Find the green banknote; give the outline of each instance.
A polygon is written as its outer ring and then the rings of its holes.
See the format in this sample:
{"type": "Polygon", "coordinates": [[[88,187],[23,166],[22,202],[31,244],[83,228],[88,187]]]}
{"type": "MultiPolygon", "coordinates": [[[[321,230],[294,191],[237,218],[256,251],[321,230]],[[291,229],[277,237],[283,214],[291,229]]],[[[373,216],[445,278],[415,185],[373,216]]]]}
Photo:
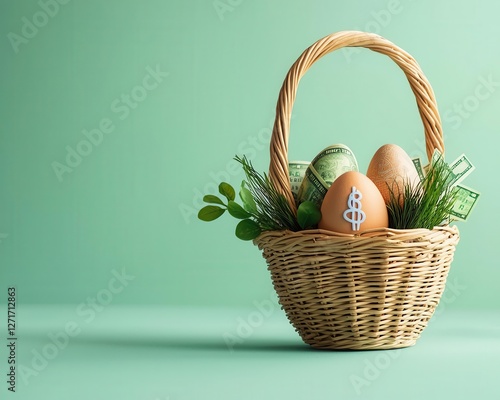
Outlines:
{"type": "Polygon", "coordinates": [[[328,189],[336,178],[348,171],[358,171],[358,166],[357,161],[352,151],[346,146],[342,144],[337,144],[328,147],[321,151],[313,160],[306,171],[305,175],[297,195],[297,201],[299,204],[305,201],[312,201],[320,206],[325,195],[328,189]]]}
{"type": "Polygon", "coordinates": [[[451,172],[451,180],[452,178],[451,185],[457,185],[465,179],[469,175],[473,172],[475,168],[468,158],[463,154],[449,165],[451,172]]]}
{"type": "Polygon", "coordinates": [[[301,161],[290,161],[289,164],[289,175],[292,193],[295,200],[297,201],[297,195],[305,175],[307,169],[311,162],[301,161]]]}
{"type": "MultiPolygon", "coordinates": [[[[451,186],[455,186],[462,182],[463,180],[475,170],[474,166],[468,158],[468,157],[463,154],[448,165],[450,172],[449,178],[448,179],[451,185],[451,186]]],[[[433,165],[440,161],[444,162],[441,153],[435,148],[432,158],[431,163],[433,165]]],[[[428,164],[424,169],[424,172],[429,166],[428,164]]]]}
{"type": "Polygon", "coordinates": [[[475,206],[480,196],[479,192],[475,190],[460,184],[455,186],[456,194],[456,199],[454,203],[453,208],[451,212],[451,219],[455,220],[466,221],[468,218],[472,210],[475,206]]]}
{"type": "MultiPolygon", "coordinates": [[[[449,183],[455,189],[456,197],[450,215],[450,220],[466,221],[468,219],[480,196],[480,193],[476,190],[462,184],[460,183],[476,169],[468,157],[463,154],[451,163],[447,165],[449,170],[449,183]]],[[[431,163],[423,168],[424,176],[430,165],[435,165],[439,162],[444,162],[441,153],[437,150],[435,150],[431,159],[431,163]]]]}
{"type": "Polygon", "coordinates": [[[412,161],[417,171],[420,181],[423,181],[425,177],[424,167],[423,167],[421,158],[413,158],[412,161]]]}
{"type": "Polygon", "coordinates": [[[298,195],[298,205],[304,201],[311,201],[320,207],[329,187],[325,183],[324,181],[314,168],[308,168],[306,171],[305,176],[298,195]]]}

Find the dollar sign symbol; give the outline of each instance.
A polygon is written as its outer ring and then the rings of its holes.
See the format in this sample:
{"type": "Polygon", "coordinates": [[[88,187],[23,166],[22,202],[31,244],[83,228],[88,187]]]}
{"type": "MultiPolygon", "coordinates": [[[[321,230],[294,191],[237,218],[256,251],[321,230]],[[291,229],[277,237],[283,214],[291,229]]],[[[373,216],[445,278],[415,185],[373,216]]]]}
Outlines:
{"type": "Polygon", "coordinates": [[[343,212],[343,217],[346,221],[351,223],[352,229],[354,231],[358,231],[360,228],[360,224],[364,222],[366,218],[366,214],[361,210],[362,206],[361,202],[362,194],[353,186],[347,202],[349,208],[343,212]]]}

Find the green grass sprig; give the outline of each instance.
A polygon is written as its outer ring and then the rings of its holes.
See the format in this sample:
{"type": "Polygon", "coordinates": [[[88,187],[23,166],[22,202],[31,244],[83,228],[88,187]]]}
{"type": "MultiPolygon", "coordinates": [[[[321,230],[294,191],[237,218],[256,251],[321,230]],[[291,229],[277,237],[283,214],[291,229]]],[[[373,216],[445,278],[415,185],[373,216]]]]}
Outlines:
{"type": "Polygon", "coordinates": [[[390,199],[387,205],[389,217],[389,227],[397,229],[415,229],[419,228],[432,229],[435,227],[449,222],[451,212],[456,196],[456,192],[450,183],[450,177],[451,171],[440,155],[438,159],[431,164],[424,179],[416,185],[413,185],[408,182],[403,182],[402,188],[398,187],[399,191],[388,185],[390,195],[390,199]]]}
{"type": "Polygon", "coordinates": [[[291,208],[287,200],[276,188],[265,173],[262,175],[255,170],[251,162],[244,155],[242,158],[237,155],[234,159],[242,165],[246,178],[246,182],[255,202],[257,209],[252,215],[263,230],[289,230],[296,231],[301,229],[297,221],[297,218],[291,208]]]}

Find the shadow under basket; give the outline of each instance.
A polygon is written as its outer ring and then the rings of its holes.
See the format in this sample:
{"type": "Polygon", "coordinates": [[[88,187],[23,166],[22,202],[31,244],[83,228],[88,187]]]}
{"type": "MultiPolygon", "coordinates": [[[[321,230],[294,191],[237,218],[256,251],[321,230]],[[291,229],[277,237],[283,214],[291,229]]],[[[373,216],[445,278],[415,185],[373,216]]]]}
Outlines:
{"type": "Polygon", "coordinates": [[[261,234],[255,241],[267,262],[279,300],[289,320],[305,343],[319,349],[351,349],[355,350],[400,348],[414,345],[433,314],[442,294],[459,235],[456,227],[441,227],[431,230],[424,229],[404,230],[383,229],[370,232],[367,236],[353,236],[318,230],[294,232],[286,231],[272,231],[261,234]]]}

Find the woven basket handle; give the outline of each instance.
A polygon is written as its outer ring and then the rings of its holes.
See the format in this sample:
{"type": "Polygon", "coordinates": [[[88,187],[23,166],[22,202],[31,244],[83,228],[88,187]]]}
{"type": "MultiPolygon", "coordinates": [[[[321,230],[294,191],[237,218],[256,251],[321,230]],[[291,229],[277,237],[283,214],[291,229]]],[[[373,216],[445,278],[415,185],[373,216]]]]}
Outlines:
{"type": "Polygon", "coordinates": [[[364,47],[389,56],[405,73],[415,97],[424,128],[427,155],[430,160],[434,149],[438,149],[444,155],[444,147],[441,122],[434,94],[431,86],[414,58],[403,50],[384,38],[375,34],[355,31],[342,31],[322,38],[304,51],[290,69],[284,81],[279,94],[276,110],[276,115],[270,145],[270,161],[269,176],[271,180],[278,189],[287,199],[294,211],[296,209],[290,186],[288,164],[288,144],[290,125],[290,119],[299,81],[312,64],[328,53],[344,47],[364,47]]]}

